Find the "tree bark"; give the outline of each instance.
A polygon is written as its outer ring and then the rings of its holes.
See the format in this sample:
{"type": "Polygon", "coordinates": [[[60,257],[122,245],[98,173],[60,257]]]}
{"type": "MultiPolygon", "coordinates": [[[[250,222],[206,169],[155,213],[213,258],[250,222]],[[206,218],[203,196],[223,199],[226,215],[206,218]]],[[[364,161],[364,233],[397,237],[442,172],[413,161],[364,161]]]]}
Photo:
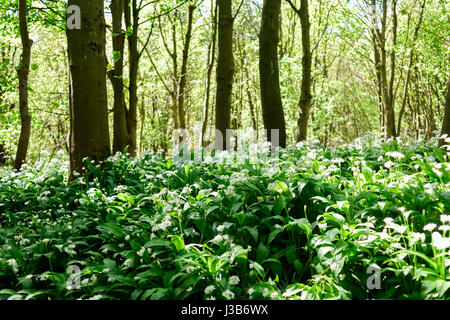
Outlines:
{"type": "Polygon", "coordinates": [[[397,134],[400,134],[401,131],[402,119],[405,111],[408,94],[408,91],[411,78],[411,73],[414,60],[415,47],[416,43],[422,23],[424,11],[426,3],[426,0],[424,0],[421,5],[421,7],[418,24],[415,29],[412,41],[412,45],[408,67],[403,94],[402,101],[402,105],[399,114],[397,128],[397,134]]]}
{"type": "Polygon", "coordinates": [[[390,55],[391,64],[391,68],[390,80],[388,90],[388,98],[387,117],[387,134],[388,138],[395,137],[397,136],[396,124],[395,119],[395,104],[394,87],[396,63],[396,56],[395,47],[397,44],[397,31],[398,27],[397,6],[397,0],[392,0],[392,13],[393,17],[392,38],[392,47],[390,55]]]}
{"type": "Polygon", "coordinates": [[[279,78],[278,55],[279,34],[281,7],[281,0],[264,0],[262,12],[261,28],[259,37],[260,49],[259,67],[260,71],[261,97],[264,125],[267,132],[267,139],[272,142],[272,134],[273,130],[278,130],[279,138],[279,146],[286,148],[286,131],[283,107],[281,99],[279,78]]]}
{"type": "Polygon", "coordinates": [[[178,96],[178,110],[179,126],[182,130],[186,128],[186,120],[184,104],[185,99],[187,72],[189,54],[189,50],[190,46],[192,33],[193,15],[194,11],[196,7],[193,3],[190,3],[188,9],[188,17],[187,28],[185,36],[185,40],[182,58],[182,64],[180,78],[178,96]]]}
{"type": "Polygon", "coordinates": [[[103,160],[110,155],[110,140],[108,122],[106,79],[106,57],[105,53],[106,31],[104,12],[104,3],[100,0],[87,0],[83,1],[69,0],[68,5],[77,5],[81,8],[82,18],[81,29],[67,29],[68,54],[69,68],[70,111],[71,129],[70,171],[69,180],[75,179],[74,172],[83,173],[83,160],[86,156],[97,162],[103,160]]]}
{"type": "MultiPolygon", "coordinates": [[[[447,90],[445,104],[445,111],[443,123],[441,132],[441,136],[446,135],[448,139],[450,136],[450,78],[447,83],[447,90]]],[[[445,143],[445,139],[440,139],[439,142],[439,146],[443,146],[445,143]]]]}
{"type": "MultiPolygon", "coordinates": [[[[379,91],[381,95],[382,107],[384,115],[384,121],[386,134],[386,138],[396,137],[397,134],[396,129],[394,104],[395,100],[393,94],[393,86],[395,71],[395,48],[392,49],[390,57],[391,59],[391,74],[389,84],[387,77],[387,57],[386,42],[387,20],[387,0],[383,0],[382,3],[381,30],[377,25],[376,16],[376,12],[371,12],[373,19],[372,33],[374,42],[375,58],[375,67],[377,74],[379,91]]],[[[397,36],[397,17],[396,0],[393,0],[392,4],[393,18],[393,46],[396,46],[397,36]]],[[[376,1],[372,0],[371,4],[372,8],[376,9],[376,1]]]]}
{"type": "Polygon", "coordinates": [[[208,63],[206,79],[205,100],[204,99],[203,115],[202,124],[201,141],[203,147],[206,147],[205,135],[207,127],[209,115],[210,94],[211,84],[211,77],[214,66],[215,54],[216,49],[217,27],[217,2],[214,2],[214,0],[211,0],[212,22],[212,33],[211,42],[208,47],[208,63]]]}
{"type": "Polygon", "coordinates": [[[307,140],[307,133],[309,117],[311,112],[311,104],[312,98],[311,89],[312,67],[312,58],[310,34],[311,25],[309,18],[309,7],[308,0],[301,0],[301,4],[300,9],[297,9],[291,0],[287,0],[290,5],[296,14],[299,16],[301,24],[302,42],[302,49],[303,53],[302,62],[302,76],[301,95],[299,103],[299,115],[297,129],[297,142],[307,140]]]}
{"type": "Polygon", "coordinates": [[[20,170],[20,169],[26,158],[31,132],[31,118],[28,107],[28,84],[30,65],[32,41],[29,37],[27,22],[27,0],[19,0],[19,24],[22,46],[22,54],[20,63],[20,67],[17,71],[19,80],[19,103],[21,123],[21,130],[15,161],[15,169],[20,170]]]}
{"type": "Polygon", "coordinates": [[[109,72],[109,76],[114,92],[114,105],[113,109],[114,113],[113,124],[113,153],[120,152],[124,152],[124,149],[131,143],[127,125],[127,110],[125,100],[123,74],[124,48],[125,36],[122,27],[122,22],[124,7],[124,0],[112,0],[110,5],[112,16],[112,33],[113,59],[114,69],[109,72]]]}
{"type": "Polygon", "coordinates": [[[131,0],[131,6],[130,4],[130,0],[125,0],[125,23],[128,30],[132,30],[127,36],[129,55],[129,107],[126,113],[126,119],[129,138],[129,145],[128,152],[132,157],[136,156],[137,142],[137,105],[138,101],[137,92],[137,82],[140,54],[137,47],[139,26],[139,11],[136,0],[131,0]]]}
{"type": "Polygon", "coordinates": [[[217,83],[215,125],[216,129],[222,133],[223,140],[216,136],[215,150],[226,150],[230,147],[229,142],[226,136],[226,130],[231,128],[231,112],[232,90],[234,70],[233,47],[233,26],[232,7],[231,0],[218,0],[219,16],[218,41],[218,53],[217,76],[217,83]]]}

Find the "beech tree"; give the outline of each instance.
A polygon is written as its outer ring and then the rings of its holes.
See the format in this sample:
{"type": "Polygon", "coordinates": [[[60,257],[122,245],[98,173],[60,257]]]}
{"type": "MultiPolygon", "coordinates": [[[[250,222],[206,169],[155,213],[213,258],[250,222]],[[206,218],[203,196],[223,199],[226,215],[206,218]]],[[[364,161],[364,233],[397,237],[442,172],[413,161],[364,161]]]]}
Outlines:
{"type": "Polygon", "coordinates": [[[189,2],[188,9],[188,15],[187,28],[185,36],[185,40],[182,57],[182,64],[181,68],[180,79],[178,87],[178,100],[177,104],[178,106],[178,110],[179,128],[184,129],[186,128],[185,103],[185,96],[187,81],[187,73],[189,53],[190,46],[192,34],[193,15],[195,10],[196,6],[194,2],[189,2]]]}
{"type": "Polygon", "coordinates": [[[231,129],[231,108],[233,81],[234,69],[233,46],[233,26],[232,5],[231,0],[218,0],[218,14],[219,18],[218,29],[218,51],[217,74],[216,78],[217,84],[215,115],[215,128],[222,133],[222,138],[216,136],[216,141],[215,146],[216,150],[227,150],[230,146],[226,134],[227,129],[231,129]]]}
{"type": "Polygon", "coordinates": [[[207,58],[207,70],[206,75],[205,94],[203,108],[203,112],[201,138],[202,147],[206,147],[205,134],[207,129],[209,114],[210,97],[211,83],[212,73],[214,66],[216,49],[217,31],[217,14],[218,8],[217,1],[211,0],[210,7],[211,5],[211,34],[212,34],[210,42],[208,45],[207,58]]]}
{"type": "Polygon", "coordinates": [[[267,132],[267,139],[272,142],[272,133],[274,129],[278,130],[279,138],[279,145],[284,148],[286,145],[286,130],[283,107],[281,99],[279,78],[278,55],[279,32],[280,22],[281,0],[264,0],[262,12],[261,27],[259,38],[260,44],[260,57],[259,62],[261,93],[261,97],[264,125],[267,132]]]}
{"type": "Polygon", "coordinates": [[[106,78],[106,58],[105,54],[106,30],[104,14],[104,4],[102,0],[87,0],[81,1],[69,0],[68,5],[79,5],[81,14],[81,29],[73,29],[67,28],[68,60],[69,64],[69,93],[71,129],[70,140],[70,179],[74,179],[74,172],[83,172],[83,160],[86,156],[97,162],[102,160],[111,155],[108,121],[106,78]]]}
{"type": "Polygon", "coordinates": [[[132,145],[132,143],[127,124],[127,109],[125,100],[124,87],[123,73],[124,55],[125,35],[122,25],[123,14],[124,10],[124,0],[112,0],[110,5],[112,16],[112,36],[113,62],[114,68],[107,73],[113,87],[114,95],[114,103],[113,110],[114,114],[113,129],[113,153],[124,151],[125,147],[132,145]]]}

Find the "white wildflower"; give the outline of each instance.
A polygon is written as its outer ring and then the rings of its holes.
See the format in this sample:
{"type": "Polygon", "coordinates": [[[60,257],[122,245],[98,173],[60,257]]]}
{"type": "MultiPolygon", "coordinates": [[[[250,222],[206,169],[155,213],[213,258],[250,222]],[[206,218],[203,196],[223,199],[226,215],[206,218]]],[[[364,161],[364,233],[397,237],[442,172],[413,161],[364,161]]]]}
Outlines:
{"type": "Polygon", "coordinates": [[[193,266],[189,266],[186,268],[186,272],[189,273],[191,273],[195,271],[195,267],[193,266]]]}
{"type": "Polygon", "coordinates": [[[431,231],[429,232],[433,231],[436,227],[436,224],[432,223],[428,223],[430,224],[425,225],[423,229],[425,231],[431,231]]]}
{"type": "Polygon", "coordinates": [[[146,250],[145,246],[144,248],[143,246],[137,253],[138,256],[142,257],[144,254],[146,250]]]}
{"type": "Polygon", "coordinates": [[[239,277],[234,275],[235,276],[231,276],[229,279],[229,281],[230,285],[234,286],[238,284],[239,284],[240,280],[239,277]]]}
{"type": "Polygon", "coordinates": [[[410,245],[414,245],[416,243],[420,241],[420,242],[424,242],[425,240],[425,234],[421,233],[419,233],[413,232],[411,235],[412,238],[410,240],[410,245]]]}
{"type": "Polygon", "coordinates": [[[402,245],[399,243],[393,243],[392,242],[391,247],[398,249],[403,249],[402,245]]]}
{"type": "Polygon", "coordinates": [[[17,273],[18,272],[18,268],[17,261],[14,259],[9,259],[8,261],[7,259],[7,264],[12,267],[13,271],[17,273]]]}
{"type": "Polygon", "coordinates": [[[336,271],[338,268],[338,264],[335,262],[333,262],[330,266],[330,268],[332,271],[336,271]]]}
{"type": "Polygon", "coordinates": [[[229,289],[225,290],[222,294],[225,299],[230,300],[235,298],[235,294],[230,290],[229,289]]]}
{"type": "Polygon", "coordinates": [[[402,234],[406,231],[407,227],[405,226],[401,226],[394,223],[388,226],[390,227],[388,228],[392,229],[397,232],[401,234],[402,234]]]}
{"type": "Polygon", "coordinates": [[[450,222],[450,215],[441,215],[440,218],[441,222],[443,223],[450,222]]]}
{"type": "Polygon", "coordinates": [[[394,167],[395,163],[391,161],[387,161],[384,165],[385,168],[390,169],[393,165],[394,167]]]}
{"type": "Polygon", "coordinates": [[[387,152],[386,155],[392,157],[392,158],[401,159],[405,157],[405,155],[397,151],[393,152],[387,152]]]}
{"type": "Polygon", "coordinates": [[[126,267],[124,268],[129,268],[133,266],[134,264],[134,260],[132,259],[127,259],[123,264],[122,266],[126,267]]]}
{"type": "Polygon", "coordinates": [[[215,289],[216,288],[212,285],[208,286],[205,288],[205,294],[208,295],[214,291],[215,289]]]}
{"type": "Polygon", "coordinates": [[[450,247],[450,238],[446,237],[442,237],[440,233],[436,232],[433,232],[432,237],[432,244],[436,249],[440,250],[444,250],[450,247]]]}

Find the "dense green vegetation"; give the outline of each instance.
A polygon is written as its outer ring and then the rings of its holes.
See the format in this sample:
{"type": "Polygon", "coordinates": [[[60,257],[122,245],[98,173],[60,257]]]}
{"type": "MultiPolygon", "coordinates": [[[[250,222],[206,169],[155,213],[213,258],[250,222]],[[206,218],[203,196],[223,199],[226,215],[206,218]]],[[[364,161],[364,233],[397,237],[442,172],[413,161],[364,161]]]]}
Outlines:
{"type": "Polygon", "coordinates": [[[0,300],[127,299],[141,300],[264,299],[270,300],[342,299],[448,299],[450,295],[450,49],[449,1],[442,0],[0,0],[0,300]]]}
{"type": "Polygon", "coordinates": [[[310,141],[281,151],[279,158],[267,158],[267,145],[254,145],[239,154],[225,152],[212,156],[204,156],[201,162],[188,161],[174,162],[151,153],[137,159],[117,154],[105,161],[102,168],[87,160],[87,174],[67,183],[67,162],[49,158],[46,154],[34,165],[25,167],[19,172],[2,171],[0,184],[0,299],[270,299],[440,299],[449,297],[450,279],[450,167],[447,150],[436,148],[436,141],[403,143],[393,140],[383,143],[368,136],[345,146],[325,149],[310,141]],[[380,289],[370,290],[367,285],[370,265],[380,266],[380,289]],[[72,276],[68,270],[80,271],[72,276]]]}

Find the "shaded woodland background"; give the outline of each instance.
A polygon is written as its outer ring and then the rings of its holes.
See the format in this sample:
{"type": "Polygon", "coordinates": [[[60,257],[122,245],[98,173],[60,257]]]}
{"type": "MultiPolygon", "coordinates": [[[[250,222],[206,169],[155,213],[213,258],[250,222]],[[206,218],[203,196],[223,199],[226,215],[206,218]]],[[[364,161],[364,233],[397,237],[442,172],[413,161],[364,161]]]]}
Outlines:
{"type": "Polygon", "coordinates": [[[450,25],[447,2],[442,0],[298,1],[230,1],[220,0],[188,1],[170,0],[68,1],[15,1],[1,0],[0,5],[0,142],[3,162],[12,163],[15,157],[32,161],[38,159],[42,151],[63,156],[70,152],[70,105],[71,93],[69,86],[69,65],[82,54],[83,47],[77,40],[81,33],[66,31],[66,5],[80,5],[82,15],[93,17],[104,7],[106,26],[101,23],[96,27],[106,32],[105,47],[94,54],[94,63],[86,68],[89,72],[71,78],[77,93],[95,99],[83,106],[75,105],[81,123],[78,132],[96,131],[100,124],[109,135],[103,137],[104,143],[112,146],[112,152],[123,151],[126,145],[132,155],[152,150],[170,151],[173,129],[201,126],[205,143],[213,139],[211,129],[255,129],[260,137],[263,128],[285,128],[286,145],[291,145],[306,138],[318,139],[323,146],[334,146],[349,142],[369,132],[376,132],[385,137],[430,138],[440,132],[444,116],[448,78],[450,25]],[[16,154],[21,130],[29,121],[31,130],[28,150],[16,154]],[[86,113],[99,96],[108,110],[101,120],[86,113]],[[92,86],[93,76],[103,81],[106,91],[92,86]],[[22,7],[22,20],[19,13],[19,3],[22,7]],[[104,54],[108,61],[103,65],[104,54]]]}

